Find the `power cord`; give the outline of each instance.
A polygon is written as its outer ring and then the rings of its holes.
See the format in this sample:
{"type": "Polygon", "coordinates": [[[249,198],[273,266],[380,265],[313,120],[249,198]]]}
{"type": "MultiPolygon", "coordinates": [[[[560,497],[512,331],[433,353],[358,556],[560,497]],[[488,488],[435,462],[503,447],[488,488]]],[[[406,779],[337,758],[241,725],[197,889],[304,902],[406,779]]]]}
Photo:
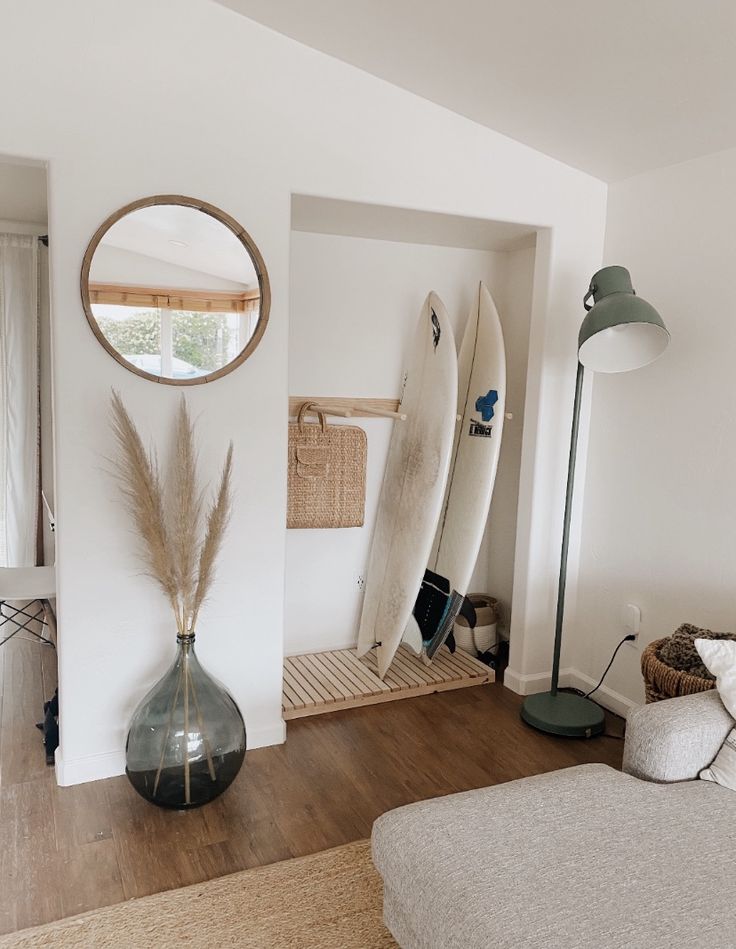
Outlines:
{"type": "MultiPolygon", "coordinates": [[[[590,698],[601,686],[613,663],[619,650],[624,643],[628,641],[634,641],[637,637],[632,634],[627,634],[618,644],[615,648],[610,660],[596,686],[587,693],[583,693],[581,689],[571,688],[561,690],[575,693],[586,698],[590,698]]],[[[620,740],[625,740],[625,734],[619,735],[606,731],[603,736],[620,740]]],[[[596,700],[590,699],[602,708],[596,700]]]]}
{"type": "Polygon", "coordinates": [[[619,650],[624,643],[628,641],[634,641],[637,637],[633,634],[629,634],[622,639],[617,645],[605,670],[596,686],[583,696],[587,699],[600,688],[614,661],[619,650]]]}

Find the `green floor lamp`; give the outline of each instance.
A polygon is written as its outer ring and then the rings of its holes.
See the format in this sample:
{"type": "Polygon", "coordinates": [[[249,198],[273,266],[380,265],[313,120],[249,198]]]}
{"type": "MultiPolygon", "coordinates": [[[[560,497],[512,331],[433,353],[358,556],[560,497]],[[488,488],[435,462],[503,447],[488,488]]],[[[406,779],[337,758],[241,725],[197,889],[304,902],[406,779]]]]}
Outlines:
{"type": "Polygon", "coordinates": [[[578,343],[578,362],[566,493],[551,685],[550,691],[529,696],[523,702],[521,718],[530,725],[544,732],[569,737],[591,737],[604,731],[604,712],[596,703],[579,695],[558,690],[569,538],[583,376],[585,367],[596,372],[616,373],[637,369],[654,361],[663,353],[669,343],[670,335],[657,311],[643,299],[635,295],[628,270],[617,265],[601,269],[594,275],[583,302],[587,313],[580,329],[578,343]],[[594,302],[592,306],[587,301],[592,297],[594,302]]]}

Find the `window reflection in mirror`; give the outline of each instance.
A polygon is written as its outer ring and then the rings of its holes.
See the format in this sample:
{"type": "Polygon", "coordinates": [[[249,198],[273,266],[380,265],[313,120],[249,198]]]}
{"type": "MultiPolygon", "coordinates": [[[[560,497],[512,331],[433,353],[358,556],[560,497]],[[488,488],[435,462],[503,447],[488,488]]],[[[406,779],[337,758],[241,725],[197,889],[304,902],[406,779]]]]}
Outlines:
{"type": "Polygon", "coordinates": [[[267,314],[262,291],[266,274],[260,256],[249,238],[232,219],[208,205],[196,206],[159,202],[123,211],[113,222],[103,226],[88,250],[88,274],[83,276],[83,294],[88,317],[102,343],[132,371],[175,384],[197,383],[219,375],[241,362],[261,335],[267,314]]]}

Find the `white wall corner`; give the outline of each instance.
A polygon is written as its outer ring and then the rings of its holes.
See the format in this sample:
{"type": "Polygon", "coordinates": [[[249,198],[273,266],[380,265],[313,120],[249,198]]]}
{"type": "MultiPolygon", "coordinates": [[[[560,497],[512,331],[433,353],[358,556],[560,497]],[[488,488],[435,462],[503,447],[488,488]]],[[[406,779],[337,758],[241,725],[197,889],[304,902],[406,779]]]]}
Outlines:
{"type": "Polygon", "coordinates": [[[247,744],[248,750],[280,744],[284,743],[286,739],[286,724],[281,718],[277,721],[256,729],[248,728],[246,723],[247,737],[247,744]]]}
{"type": "MultiPolygon", "coordinates": [[[[504,685],[517,694],[525,696],[549,690],[551,683],[551,672],[524,675],[507,668],[504,674],[504,685]]],[[[638,707],[638,703],[603,685],[595,694],[595,701],[608,710],[620,716],[625,718],[630,709],[638,707]]],[[[586,693],[595,686],[597,681],[574,668],[560,669],[559,683],[561,688],[576,688],[586,693]]]]}
{"type": "MultiPolygon", "coordinates": [[[[508,667],[504,673],[504,685],[517,694],[524,696],[535,694],[549,690],[551,685],[551,671],[539,673],[521,674],[508,667]]],[[[568,678],[574,670],[561,668],[559,676],[559,685],[564,688],[569,686],[568,678]]]]}

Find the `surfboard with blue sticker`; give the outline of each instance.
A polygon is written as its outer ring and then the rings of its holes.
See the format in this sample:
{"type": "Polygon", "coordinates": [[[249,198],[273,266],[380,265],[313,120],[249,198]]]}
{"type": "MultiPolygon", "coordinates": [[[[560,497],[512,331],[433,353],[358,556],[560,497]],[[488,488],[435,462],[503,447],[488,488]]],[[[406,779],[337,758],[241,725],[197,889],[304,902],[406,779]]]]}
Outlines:
{"type": "Polygon", "coordinates": [[[415,652],[424,654],[430,660],[445,642],[450,642],[457,615],[462,612],[473,622],[472,609],[465,599],[486,528],[499,459],[505,413],[506,369],[504,340],[498,312],[488,289],[480,283],[468,320],[458,356],[458,387],[457,422],[445,495],[432,549],[419,594],[404,634],[404,640],[415,652]]]}

